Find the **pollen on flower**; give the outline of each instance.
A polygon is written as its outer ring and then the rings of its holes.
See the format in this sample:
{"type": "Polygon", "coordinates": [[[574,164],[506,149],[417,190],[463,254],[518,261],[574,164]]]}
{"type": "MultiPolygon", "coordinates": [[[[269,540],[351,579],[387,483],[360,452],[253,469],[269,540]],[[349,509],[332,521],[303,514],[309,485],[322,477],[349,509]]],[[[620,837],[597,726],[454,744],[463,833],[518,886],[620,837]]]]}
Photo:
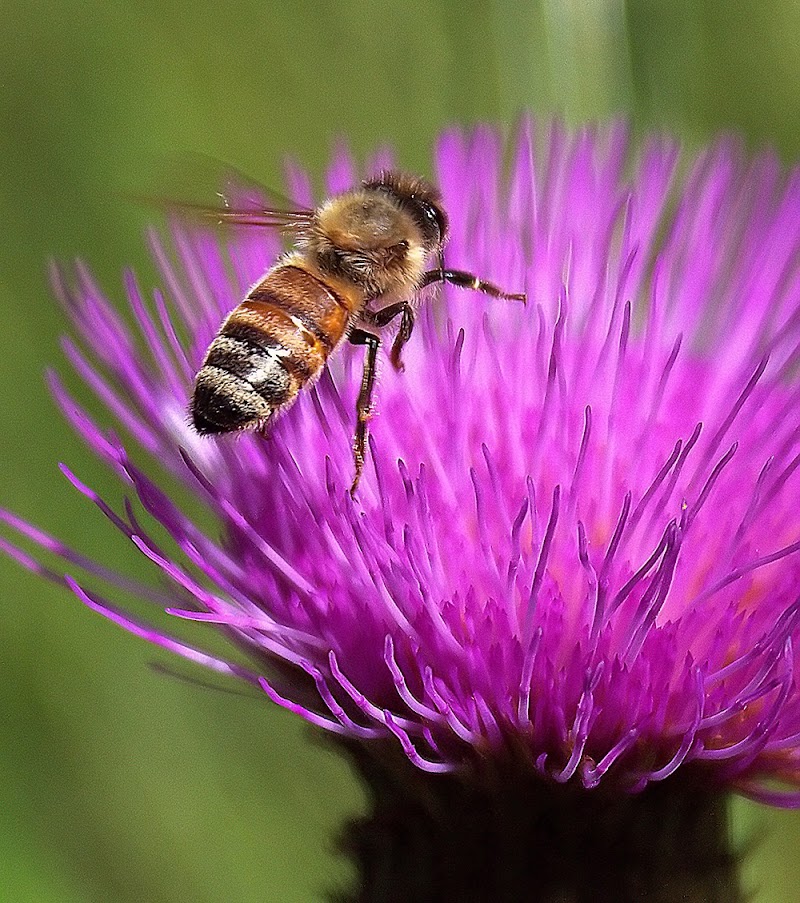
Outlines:
{"type": "MultiPolygon", "coordinates": [[[[281,252],[274,236],[245,234],[224,247],[213,234],[173,224],[169,244],[150,236],[164,288],[148,298],[130,273],[125,277],[127,315],[120,315],[84,270],[53,274],[56,291],[72,317],[75,338],[64,341],[67,358],[107,410],[97,420],[52,377],[53,395],[71,423],[139,501],[116,510],[67,470],[68,480],[140,549],[171,588],[156,590],[113,572],[6,512],[3,523],[39,550],[32,555],[5,538],[1,546],[25,566],[64,583],[83,602],[139,636],[263,690],[266,697],[334,734],[366,744],[389,742],[425,771],[444,772],[512,754],[549,781],[637,792],[682,768],[699,770],[707,781],[780,805],[800,805],[800,697],[794,670],[800,626],[800,385],[800,172],[784,174],[770,153],[749,160],[730,139],[714,144],[678,176],[678,148],[660,137],[633,151],[623,126],[575,132],[525,123],[515,140],[506,177],[501,142],[491,129],[443,135],[435,166],[452,230],[445,261],[528,295],[527,307],[451,287],[420,297],[417,330],[404,351],[405,372],[382,367],[369,458],[355,502],[349,494],[360,349],[346,349],[269,434],[200,440],[185,417],[194,375],[222,319],[281,252]],[[250,664],[229,663],[181,641],[171,627],[185,618],[224,630],[250,664]],[[143,619],[114,605],[115,590],[133,591],[171,616],[143,619]],[[184,510],[159,484],[164,475],[181,480],[198,499],[197,511],[184,510]],[[44,552],[83,568],[82,579],[64,578],[38,562],[44,552]],[[220,521],[220,540],[197,526],[202,502],[220,521]],[[179,553],[166,552],[153,537],[152,522],[166,529],[179,553]]],[[[328,174],[331,192],[359,181],[349,157],[340,153],[328,174]]],[[[289,188],[309,204],[307,181],[293,169],[289,188]]]]}

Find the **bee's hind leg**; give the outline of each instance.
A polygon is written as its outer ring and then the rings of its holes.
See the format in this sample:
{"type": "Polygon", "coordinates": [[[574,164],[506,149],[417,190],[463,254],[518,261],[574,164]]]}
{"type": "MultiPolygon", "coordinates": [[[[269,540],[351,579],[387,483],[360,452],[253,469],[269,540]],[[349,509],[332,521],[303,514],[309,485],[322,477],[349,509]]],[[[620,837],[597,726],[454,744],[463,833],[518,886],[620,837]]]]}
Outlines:
{"type": "Polygon", "coordinates": [[[366,345],[367,349],[359,394],[357,401],[357,422],[353,445],[355,465],[355,474],[350,490],[350,495],[354,498],[361,476],[365,460],[368,431],[368,422],[372,412],[372,400],[375,382],[377,354],[380,346],[380,339],[372,333],[357,328],[350,331],[349,340],[353,345],[366,345]]]}
{"type": "Polygon", "coordinates": [[[260,420],[256,426],[254,432],[261,439],[265,441],[272,441],[271,428],[273,420],[273,416],[271,413],[270,415],[260,420]]]}

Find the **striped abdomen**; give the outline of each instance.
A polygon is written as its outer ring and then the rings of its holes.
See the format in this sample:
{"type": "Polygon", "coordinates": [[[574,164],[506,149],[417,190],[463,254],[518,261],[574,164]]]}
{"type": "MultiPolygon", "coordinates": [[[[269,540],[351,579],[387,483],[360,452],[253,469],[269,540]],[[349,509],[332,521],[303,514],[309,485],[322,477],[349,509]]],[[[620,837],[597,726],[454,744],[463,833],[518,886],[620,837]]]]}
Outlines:
{"type": "Polygon", "coordinates": [[[257,426],[279,409],[290,405],[302,387],[318,376],[332,351],[344,336],[351,314],[351,308],[339,294],[310,272],[290,263],[282,263],[273,268],[228,317],[210,346],[202,367],[197,375],[190,410],[195,428],[201,434],[228,432],[257,426]]]}

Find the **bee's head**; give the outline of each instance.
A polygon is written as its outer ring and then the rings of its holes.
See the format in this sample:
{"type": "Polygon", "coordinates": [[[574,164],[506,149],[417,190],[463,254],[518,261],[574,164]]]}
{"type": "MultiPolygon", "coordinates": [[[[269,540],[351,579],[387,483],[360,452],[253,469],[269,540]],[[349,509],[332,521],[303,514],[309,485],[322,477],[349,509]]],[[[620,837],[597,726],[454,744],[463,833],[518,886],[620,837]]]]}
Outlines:
{"type": "Polygon", "coordinates": [[[432,255],[440,256],[447,234],[447,222],[438,191],[424,180],[403,174],[388,172],[365,182],[360,187],[331,198],[316,211],[316,220],[307,249],[323,272],[346,280],[358,286],[370,297],[403,290],[412,291],[418,284],[432,255]]]}
{"type": "Polygon", "coordinates": [[[430,183],[418,177],[395,171],[385,171],[363,183],[364,188],[381,191],[391,196],[396,203],[411,216],[420,232],[426,251],[430,253],[443,247],[448,237],[448,220],[442,204],[440,192],[430,183]]]}

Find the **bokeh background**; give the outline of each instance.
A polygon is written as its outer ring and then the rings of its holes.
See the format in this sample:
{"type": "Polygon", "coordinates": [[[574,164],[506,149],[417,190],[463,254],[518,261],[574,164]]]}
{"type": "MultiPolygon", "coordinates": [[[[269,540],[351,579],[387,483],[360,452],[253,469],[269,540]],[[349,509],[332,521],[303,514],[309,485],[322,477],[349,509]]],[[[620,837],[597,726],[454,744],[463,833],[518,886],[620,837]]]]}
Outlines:
{"type": "MultiPolygon", "coordinates": [[[[1,0],[0,25],[0,501],[72,543],[140,574],[146,567],[91,506],[70,489],[55,466],[61,459],[114,500],[120,492],[62,423],[43,385],[42,370],[61,358],[57,339],[65,324],[45,284],[46,259],[83,256],[110,293],[120,296],[119,273],[129,263],[153,279],[140,237],[146,217],[122,196],[152,184],[155,161],[198,151],[230,162],[270,184],[279,185],[282,160],[288,153],[319,174],[336,139],[345,135],[359,156],[388,141],[406,167],[428,172],[433,138],[445,124],[487,121],[509,125],[523,108],[571,122],[627,115],[636,133],[668,129],[696,148],[720,129],[740,131],[751,148],[773,146],[788,163],[800,156],[800,4],[791,0],[587,0],[388,2],[239,0],[231,4],[190,0],[1,0]]],[[[348,881],[348,866],[335,856],[332,839],[344,816],[358,812],[363,797],[344,765],[294,719],[261,700],[203,689],[159,674],[150,665],[165,658],[3,559],[0,567],[0,900],[18,903],[311,901],[348,881]]],[[[745,879],[757,903],[800,899],[800,814],[772,812],[741,801],[735,806],[735,834],[749,848],[745,879]]]]}

